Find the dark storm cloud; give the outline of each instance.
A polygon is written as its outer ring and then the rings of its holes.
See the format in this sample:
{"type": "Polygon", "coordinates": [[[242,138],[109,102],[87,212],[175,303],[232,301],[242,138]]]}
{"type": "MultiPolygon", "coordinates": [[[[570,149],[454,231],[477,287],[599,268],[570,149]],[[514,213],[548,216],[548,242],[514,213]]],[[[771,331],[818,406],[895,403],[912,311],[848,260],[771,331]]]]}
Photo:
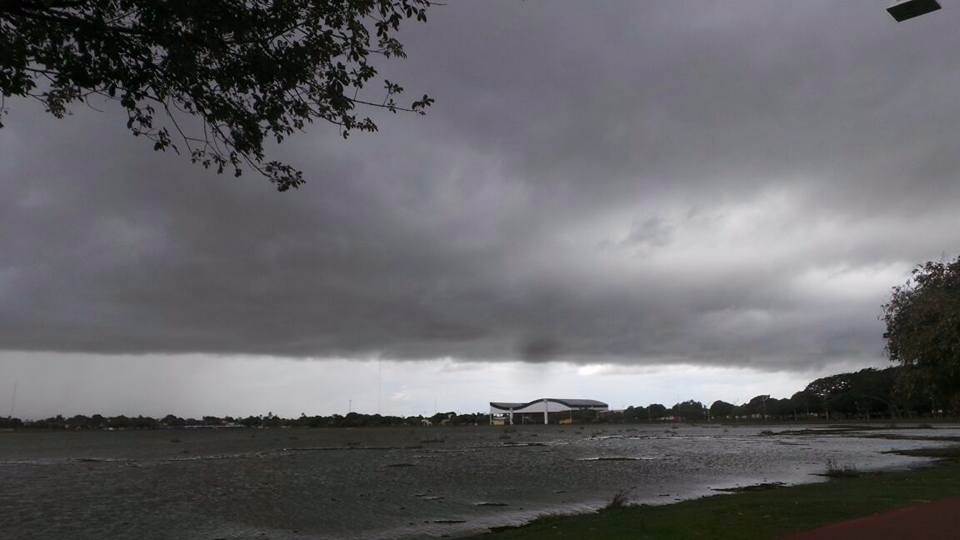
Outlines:
{"type": "Polygon", "coordinates": [[[261,179],[214,177],[173,156],[158,155],[125,132],[118,112],[81,111],[65,120],[48,119],[27,103],[7,101],[11,112],[0,138],[0,348],[113,353],[188,352],[358,357],[437,358],[711,363],[772,368],[818,366],[840,361],[876,361],[883,347],[876,315],[887,288],[903,279],[910,264],[957,251],[960,160],[954,131],[960,116],[960,38],[960,13],[949,9],[898,25],[874,2],[507,2],[458,2],[434,8],[430,23],[405,33],[410,58],[386,69],[413,92],[427,91],[439,101],[427,117],[383,116],[380,134],[342,140],[320,126],[275,151],[304,169],[311,181],[300,192],[278,195],[261,179]]]}

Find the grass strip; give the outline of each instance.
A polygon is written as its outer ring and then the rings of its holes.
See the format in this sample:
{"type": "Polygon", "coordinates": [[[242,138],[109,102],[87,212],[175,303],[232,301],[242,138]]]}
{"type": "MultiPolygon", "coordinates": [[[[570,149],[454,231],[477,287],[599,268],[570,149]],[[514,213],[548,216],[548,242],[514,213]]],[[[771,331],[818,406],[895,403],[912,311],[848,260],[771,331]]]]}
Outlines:
{"type": "Polygon", "coordinates": [[[630,506],[606,509],[593,514],[569,516],[547,516],[521,527],[503,528],[478,537],[483,540],[568,539],[712,539],[769,539],[839,521],[878,513],[898,507],[950,497],[960,496],[960,464],[954,459],[934,466],[914,470],[876,473],[863,473],[855,477],[837,478],[824,482],[713,496],[661,506],[630,506]]]}

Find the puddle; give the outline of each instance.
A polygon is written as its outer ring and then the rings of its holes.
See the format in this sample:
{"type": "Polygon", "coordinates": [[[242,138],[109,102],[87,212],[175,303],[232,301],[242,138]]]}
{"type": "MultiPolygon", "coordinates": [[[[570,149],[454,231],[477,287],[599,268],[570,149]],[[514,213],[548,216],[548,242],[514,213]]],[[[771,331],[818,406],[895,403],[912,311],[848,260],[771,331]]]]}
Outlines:
{"type": "Polygon", "coordinates": [[[6,506],[0,520],[0,537],[103,537],[102,531],[123,529],[131,537],[156,537],[156,530],[177,538],[254,538],[263,531],[273,540],[344,538],[384,539],[467,534],[501,526],[519,525],[542,514],[587,512],[605,506],[617,492],[629,491],[631,503],[666,504],[674,500],[772,485],[820,481],[829,461],[861,471],[922,466],[939,457],[956,454],[957,427],[858,430],[848,426],[679,426],[664,432],[664,425],[641,425],[604,430],[548,426],[515,426],[504,441],[505,430],[496,427],[336,429],[304,429],[284,434],[282,442],[265,431],[234,431],[7,433],[0,448],[0,496],[6,506]],[[84,516],[83,522],[30,519],[38,510],[43,515],[84,516]],[[295,434],[297,446],[287,446],[295,434]]]}

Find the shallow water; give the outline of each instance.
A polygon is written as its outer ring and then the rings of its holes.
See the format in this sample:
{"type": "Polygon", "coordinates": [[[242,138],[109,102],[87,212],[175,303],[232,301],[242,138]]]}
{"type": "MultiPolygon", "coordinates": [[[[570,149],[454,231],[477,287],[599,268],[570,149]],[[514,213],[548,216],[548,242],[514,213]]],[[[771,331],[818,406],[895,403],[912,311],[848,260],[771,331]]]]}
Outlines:
{"type": "Polygon", "coordinates": [[[945,441],[878,438],[887,435],[898,437],[959,437],[960,427],[766,435],[762,431],[798,430],[798,425],[779,427],[656,426],[553,426],[276,430],[192,430],[140,432],[0,433],[0,538],[80,538],[291,539],[435,537],[481,531],[492,526],[523,523],[543,513],[581,512],[600,507],[617,493],[626,490],[633,502],[658,504],[715,493],[719,489],[768,482],[800,483],[821,480],[828,461],[865,470],[911,467],[930,462],[926,459],[889,454],[885,451],[957,444],[945,441]]]}

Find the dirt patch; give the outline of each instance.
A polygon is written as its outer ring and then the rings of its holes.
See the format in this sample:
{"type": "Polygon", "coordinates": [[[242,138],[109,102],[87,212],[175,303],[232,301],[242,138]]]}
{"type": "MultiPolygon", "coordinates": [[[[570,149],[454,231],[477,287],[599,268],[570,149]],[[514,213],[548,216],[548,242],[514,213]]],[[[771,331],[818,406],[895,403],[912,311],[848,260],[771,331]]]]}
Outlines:
{"type": "Polygon", "coordinates": [[[882,439],[889,440],[902,440],[925,441],[954,442],[960,442],[960,437],[954,436],[936,436],[914,435],[881,434],[865,434],[858,436],[864,438],[882,439]]]}
{"type": "MultiPolygon", "coordinates": [[[[794,429],[778,431],[766,430],[759,432],[760,436],[810,436],[833,435],[848,435],[855,434],[859,432],[899,430],[936,429],[931,426],[925,425],[888,424],[884,425],[855,425],[834,424],[823,427],[794,429]]],[[[885,434],[851,435],[870,438],[883,438],[909,440],[951,440],[951,437],[938,437],[885,434]]]]}
{"type": "Polygon", "coordinates": [[[960,526],[960,498],[953,498],[899,508],[888,512],[828,525],[820,528],[788,536],[783,540],[899,540],[911,538],[922,538],[926,540],[956,540],[960,526]]]}
{"type": "Polygon", "coordinates": [[[639,457],[623,456],[600,456],[598,457],[589,457],[579,458],[575,461],[588,462],[594,462],[617,461],[639,461],[643,459],[639,457]]]}
{"type": "Polygon", "coordinates": [[[762,491],[779,488],[786,484],[782,482],[771,482],[767,483],[763,483],[746,486],[741,486],[729,488],[713,488],[713,491],[732,493],[753,492],[758,491],[762,491]]]}
{"type": "Polygon", "coordinates": [[[803,429],[787,430],[779,431],[765,430],[760,432],[759,435],[767,437],[778,436],[817,436],[843,434],[847,434],[861,430],[846,428],[819,428],[809,429],[805,428],[803,429]]]}
{"type": "Polygon", "coordinates": [[[891,450],[884,453],[916,457],[925,457],[943,459],[960,460],[960,446],[944,447],[924,448],[900,450],[891,450]]]}

